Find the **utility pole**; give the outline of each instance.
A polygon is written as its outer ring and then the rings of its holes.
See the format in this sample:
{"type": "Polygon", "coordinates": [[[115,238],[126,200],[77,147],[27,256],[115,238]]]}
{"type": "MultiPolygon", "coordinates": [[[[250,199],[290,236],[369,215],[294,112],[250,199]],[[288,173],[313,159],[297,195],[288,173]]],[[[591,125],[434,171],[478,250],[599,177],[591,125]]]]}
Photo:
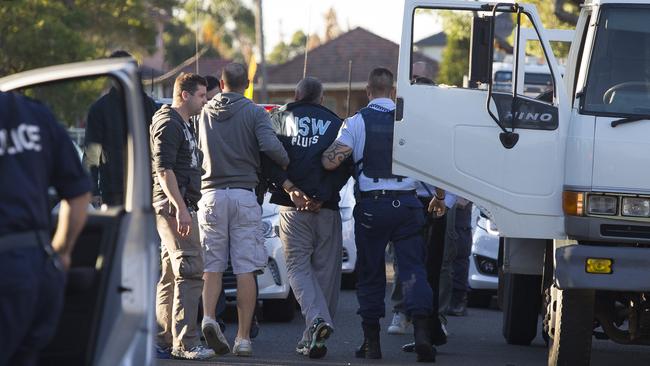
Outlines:
{"type": "Polygon", "coordinates": [[[261,78],[257,78],[260,80],[260,101],[263,103],[268,103],[267,84],[267,76],[265,56],[264,40],[263,19],[262,4],[262,0],[255,0],[256,12],[255,11],[256,19],[256,36],[257,46],[260,53],[260,64],[261,78]]]}

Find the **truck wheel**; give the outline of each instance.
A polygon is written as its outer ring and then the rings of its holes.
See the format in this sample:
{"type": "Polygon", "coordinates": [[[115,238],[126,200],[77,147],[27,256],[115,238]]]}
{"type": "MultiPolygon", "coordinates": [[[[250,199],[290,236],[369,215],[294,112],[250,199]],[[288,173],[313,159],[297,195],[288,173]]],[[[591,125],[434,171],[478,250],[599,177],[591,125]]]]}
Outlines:
{"type": "Polygon", "coordinates": [[[542,276],[538,275],[527,275],[521,274],[503,273],[501,280],[503,292],[502,296],[503,302],[503,335],[508,344],[521,345],[529,345],[537,334],[537,327],[539,312],[541,305],[541,286],[542,276]]]}
{"type": "Polygon", "coordinates": [[[548,366],[560,366],[569,365],[574,366],[589,365],[591,351],[594,315],[594,290],[577,290],[573,289],[567,290],[554,289],[551,293],[552,297],[549,310],[554,311],[553,322],[550,331],[548,366]]]}
{"type": "Polygon", "coordinates": [[[297,301],[296,301],[292,291],[290,291],[289,296],[285,299],[273,299],[263,300],[263,317],[265,321],[276,322],[288,322],[292,321],[295,315],[297,301]]]}

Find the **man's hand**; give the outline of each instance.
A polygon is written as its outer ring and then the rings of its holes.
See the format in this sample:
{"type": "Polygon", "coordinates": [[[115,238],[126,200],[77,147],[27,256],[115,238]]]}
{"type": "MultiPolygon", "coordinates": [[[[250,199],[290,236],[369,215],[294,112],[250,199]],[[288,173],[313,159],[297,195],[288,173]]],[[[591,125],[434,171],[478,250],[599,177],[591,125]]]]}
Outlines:
{"type": "Polygon", "coordinates": [[[63,253],[58,255],[60,261],[63,267],[64,271],[68,271],[70,267],[71,263],[71,255],[68,253],[63,253]]]}
{"type": "Polygon", "coordinates": [[[323,202],[315,200],[310,200],[308,203],[308,211],[313,212],[319,212],[323,204],[323,202]]]}
{"type": "Polygon", "coordinates": [[[288,193],[291,200],[295,206],[298,211],[304,211],[309,209],[309,205],[310,201],[309,197],[303,192],[301,190],[294,186],[288,193]]]}
{"type": "Polygon", "coordinates": [[[188,236],[191,232],[192,218],[187,208],[185,207],[181,207],[176,209],[177,231],[182,237],[188,236]]]}
{"type": "Polygon", "coordinates": [[[97,195],[98,196],[92,196],[91,203],[94,208],[98,209],[101,207],[102,203],[102,201],[101,196],[97,195]]]}
{"type": "Polygon", "coordinates": [[[434,196],[429,203],[427,210],[430,213],[434,213],[436,217],[440,217],[444,215],[446,211],[446,208],[444,200],[440,200],[438,199],[434,196]]]}

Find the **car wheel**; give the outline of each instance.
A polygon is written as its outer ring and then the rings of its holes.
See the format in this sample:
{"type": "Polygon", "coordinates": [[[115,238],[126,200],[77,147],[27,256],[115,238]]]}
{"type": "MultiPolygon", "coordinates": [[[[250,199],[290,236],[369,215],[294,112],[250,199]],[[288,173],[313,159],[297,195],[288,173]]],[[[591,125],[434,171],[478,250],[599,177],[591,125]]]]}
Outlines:
{"type": "Polygon", "coordinates": [[[551,292],[551,303],[549,307],[549,312],[555,312],[550,325],[549,338],[549,344],[548,365],[589,365],[591,352],[594,314],[594,290],[578,290],[574,289],[564,290],[554,288],[551,292]]]}
{"type": "Polygon", "coordinates": [[[493,293],[492,291],[478,290],[470,290],[468,297],[468,306],[476,308],[489,308],[492,300],[493,293]]]}
{"type": "Polygon", "coordinates": [[[291,290],[287,299],[268,299],[262,301],[263,305],[262,312],[264,320],[272,322],[288,322],[292,321],[295,315],[297,302],[291,290]]]}
{"type": "Polygon", "coordinates": [[[536,336],[539,313],[541,306],[541,288],[542,276],[538,275],[531,275],[503,273],[503,329],[502,333],[508,344],[523,345],[529,345],[536,336]]]}

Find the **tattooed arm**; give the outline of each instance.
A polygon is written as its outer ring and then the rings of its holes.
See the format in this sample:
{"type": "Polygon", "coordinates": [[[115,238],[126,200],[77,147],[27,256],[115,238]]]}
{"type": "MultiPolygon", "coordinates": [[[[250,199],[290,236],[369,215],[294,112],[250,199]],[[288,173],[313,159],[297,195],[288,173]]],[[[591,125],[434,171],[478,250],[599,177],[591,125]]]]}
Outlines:
{"type": "Polygon", "coordinates": [[[352,148],[338,141],[334,141],[330,146],[322,155],[321,160],[323,167],[327,170],[334,170],[341,165],[341,163],[351,155],[353,150],[352,148]]]}

